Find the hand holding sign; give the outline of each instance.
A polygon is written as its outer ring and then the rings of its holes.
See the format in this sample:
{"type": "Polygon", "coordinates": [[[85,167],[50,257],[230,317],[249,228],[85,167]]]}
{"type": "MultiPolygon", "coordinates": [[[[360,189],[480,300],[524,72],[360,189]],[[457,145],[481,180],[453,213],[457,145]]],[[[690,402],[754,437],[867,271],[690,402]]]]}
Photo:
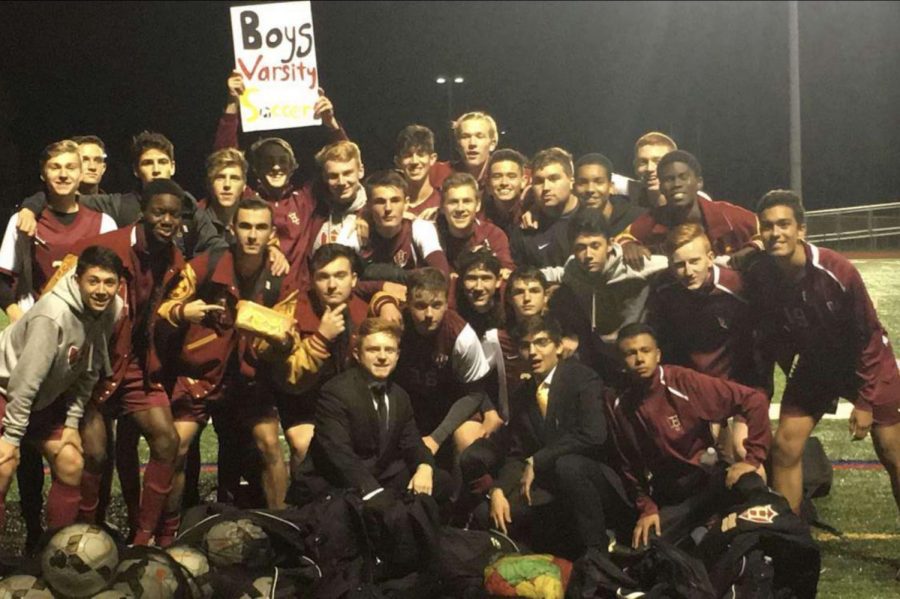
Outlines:
{"type": "Polygon", "coordinates": [[[314,114],[315,118],[321,119],[323,125],[327,126],[331,129],[336,130],[340,128],[335,116],[332,102],[326,97],[323,89],[319,86],[318,91],[319,97],[314,106],[314,114]]]}

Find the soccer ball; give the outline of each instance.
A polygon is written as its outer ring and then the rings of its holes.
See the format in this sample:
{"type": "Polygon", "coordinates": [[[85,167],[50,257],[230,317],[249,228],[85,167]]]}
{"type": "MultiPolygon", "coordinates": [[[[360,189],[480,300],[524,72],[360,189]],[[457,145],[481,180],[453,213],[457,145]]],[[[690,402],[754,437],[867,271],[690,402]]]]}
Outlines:
{"type": "Polygon", "coordinates": [[[216,524],[207,531],[204,541],[210,563],[214,566],[219,567],[237,564],[242,564],[248,567],[264,566],[269,558],[270,548],[270,542],[267,534],[258,526],[248,519],[240,519],[232,521],[228,520],[216,524]]]}
{"type": "Polygon", "coordinates": [[[174,599],[178,592],[178,580],[175,570],[178,566],[163,552],[156,549],[144,547],[133,547],[123,558],[116,569],[111,586],[112,590],[118,591],[136,599],[174,599]]]}
{"type": "Polygon", "coordinates": [[[74,524],[61,529],[51,538],[42,555],[42,566],[43,576],[54,591],[67,597],[88,597],[105,588],[111,578],[119,558],[118,549],[112,537],[99,526],[88,524],[74,524]]]}
{"type": "Polygon", "coordinates": [[[33,576],[27,575],[13,575],[0,581],[0,599],[53,599],[53,595],[46,584],[33,576]]]}
{"type": "Polygon", "coordinates": [[[272,576],[264,576],[256,578],[253,582],[252,590],[241,595],[239,599],[265,599],[269,597],[273,587],[274,579],[272,576]]]}
{"type": "Polygon", "coordinates": [[[188,581],[192,589],[193,596],[199,599],[212,597],[213,591],[210,579],[210,566],[208,558],[201,550],[185,545],[178,545],[167,548],[166,552],[190,575],[188,581]]]}

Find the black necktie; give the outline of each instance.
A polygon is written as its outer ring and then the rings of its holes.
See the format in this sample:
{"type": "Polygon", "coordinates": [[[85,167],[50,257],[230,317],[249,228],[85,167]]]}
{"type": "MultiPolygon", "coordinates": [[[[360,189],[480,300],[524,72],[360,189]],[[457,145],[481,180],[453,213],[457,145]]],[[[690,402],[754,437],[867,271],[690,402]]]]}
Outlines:
{"type": "Polygon", "coordinates": [[[388,411],[386,403],[386,385],[380,384],[371,387],[377,406],[379,425],[382,443],[386,440],[388,431],[388,411]]]}

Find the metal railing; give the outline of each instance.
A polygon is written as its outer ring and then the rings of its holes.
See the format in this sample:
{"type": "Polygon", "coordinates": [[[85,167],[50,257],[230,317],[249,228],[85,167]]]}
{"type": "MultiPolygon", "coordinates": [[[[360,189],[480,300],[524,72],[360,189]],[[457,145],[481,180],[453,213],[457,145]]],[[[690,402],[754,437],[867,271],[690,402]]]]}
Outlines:
{"type": "Polygon", "coordinates": [[[806,212],[807,222],[807,240],[817,244],[843,250],[880,250],[900,248],[900,201],[891,203],[810,211],[806,212]]]}

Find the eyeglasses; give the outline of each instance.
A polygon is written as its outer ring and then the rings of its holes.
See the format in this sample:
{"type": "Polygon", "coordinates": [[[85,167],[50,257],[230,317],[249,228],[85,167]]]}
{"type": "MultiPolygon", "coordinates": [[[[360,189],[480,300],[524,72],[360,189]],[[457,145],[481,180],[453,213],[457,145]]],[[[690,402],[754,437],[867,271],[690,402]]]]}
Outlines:
{"type": "Polygon", "coordinates": [[[530,340],[532,341],[520,341],[519,346],[520,350],[525,351],[529,351],[531,348],[533,346],[539,349],[545,349],[553,344],[553,340],[548,337],[541,337],[530,340]]]}

